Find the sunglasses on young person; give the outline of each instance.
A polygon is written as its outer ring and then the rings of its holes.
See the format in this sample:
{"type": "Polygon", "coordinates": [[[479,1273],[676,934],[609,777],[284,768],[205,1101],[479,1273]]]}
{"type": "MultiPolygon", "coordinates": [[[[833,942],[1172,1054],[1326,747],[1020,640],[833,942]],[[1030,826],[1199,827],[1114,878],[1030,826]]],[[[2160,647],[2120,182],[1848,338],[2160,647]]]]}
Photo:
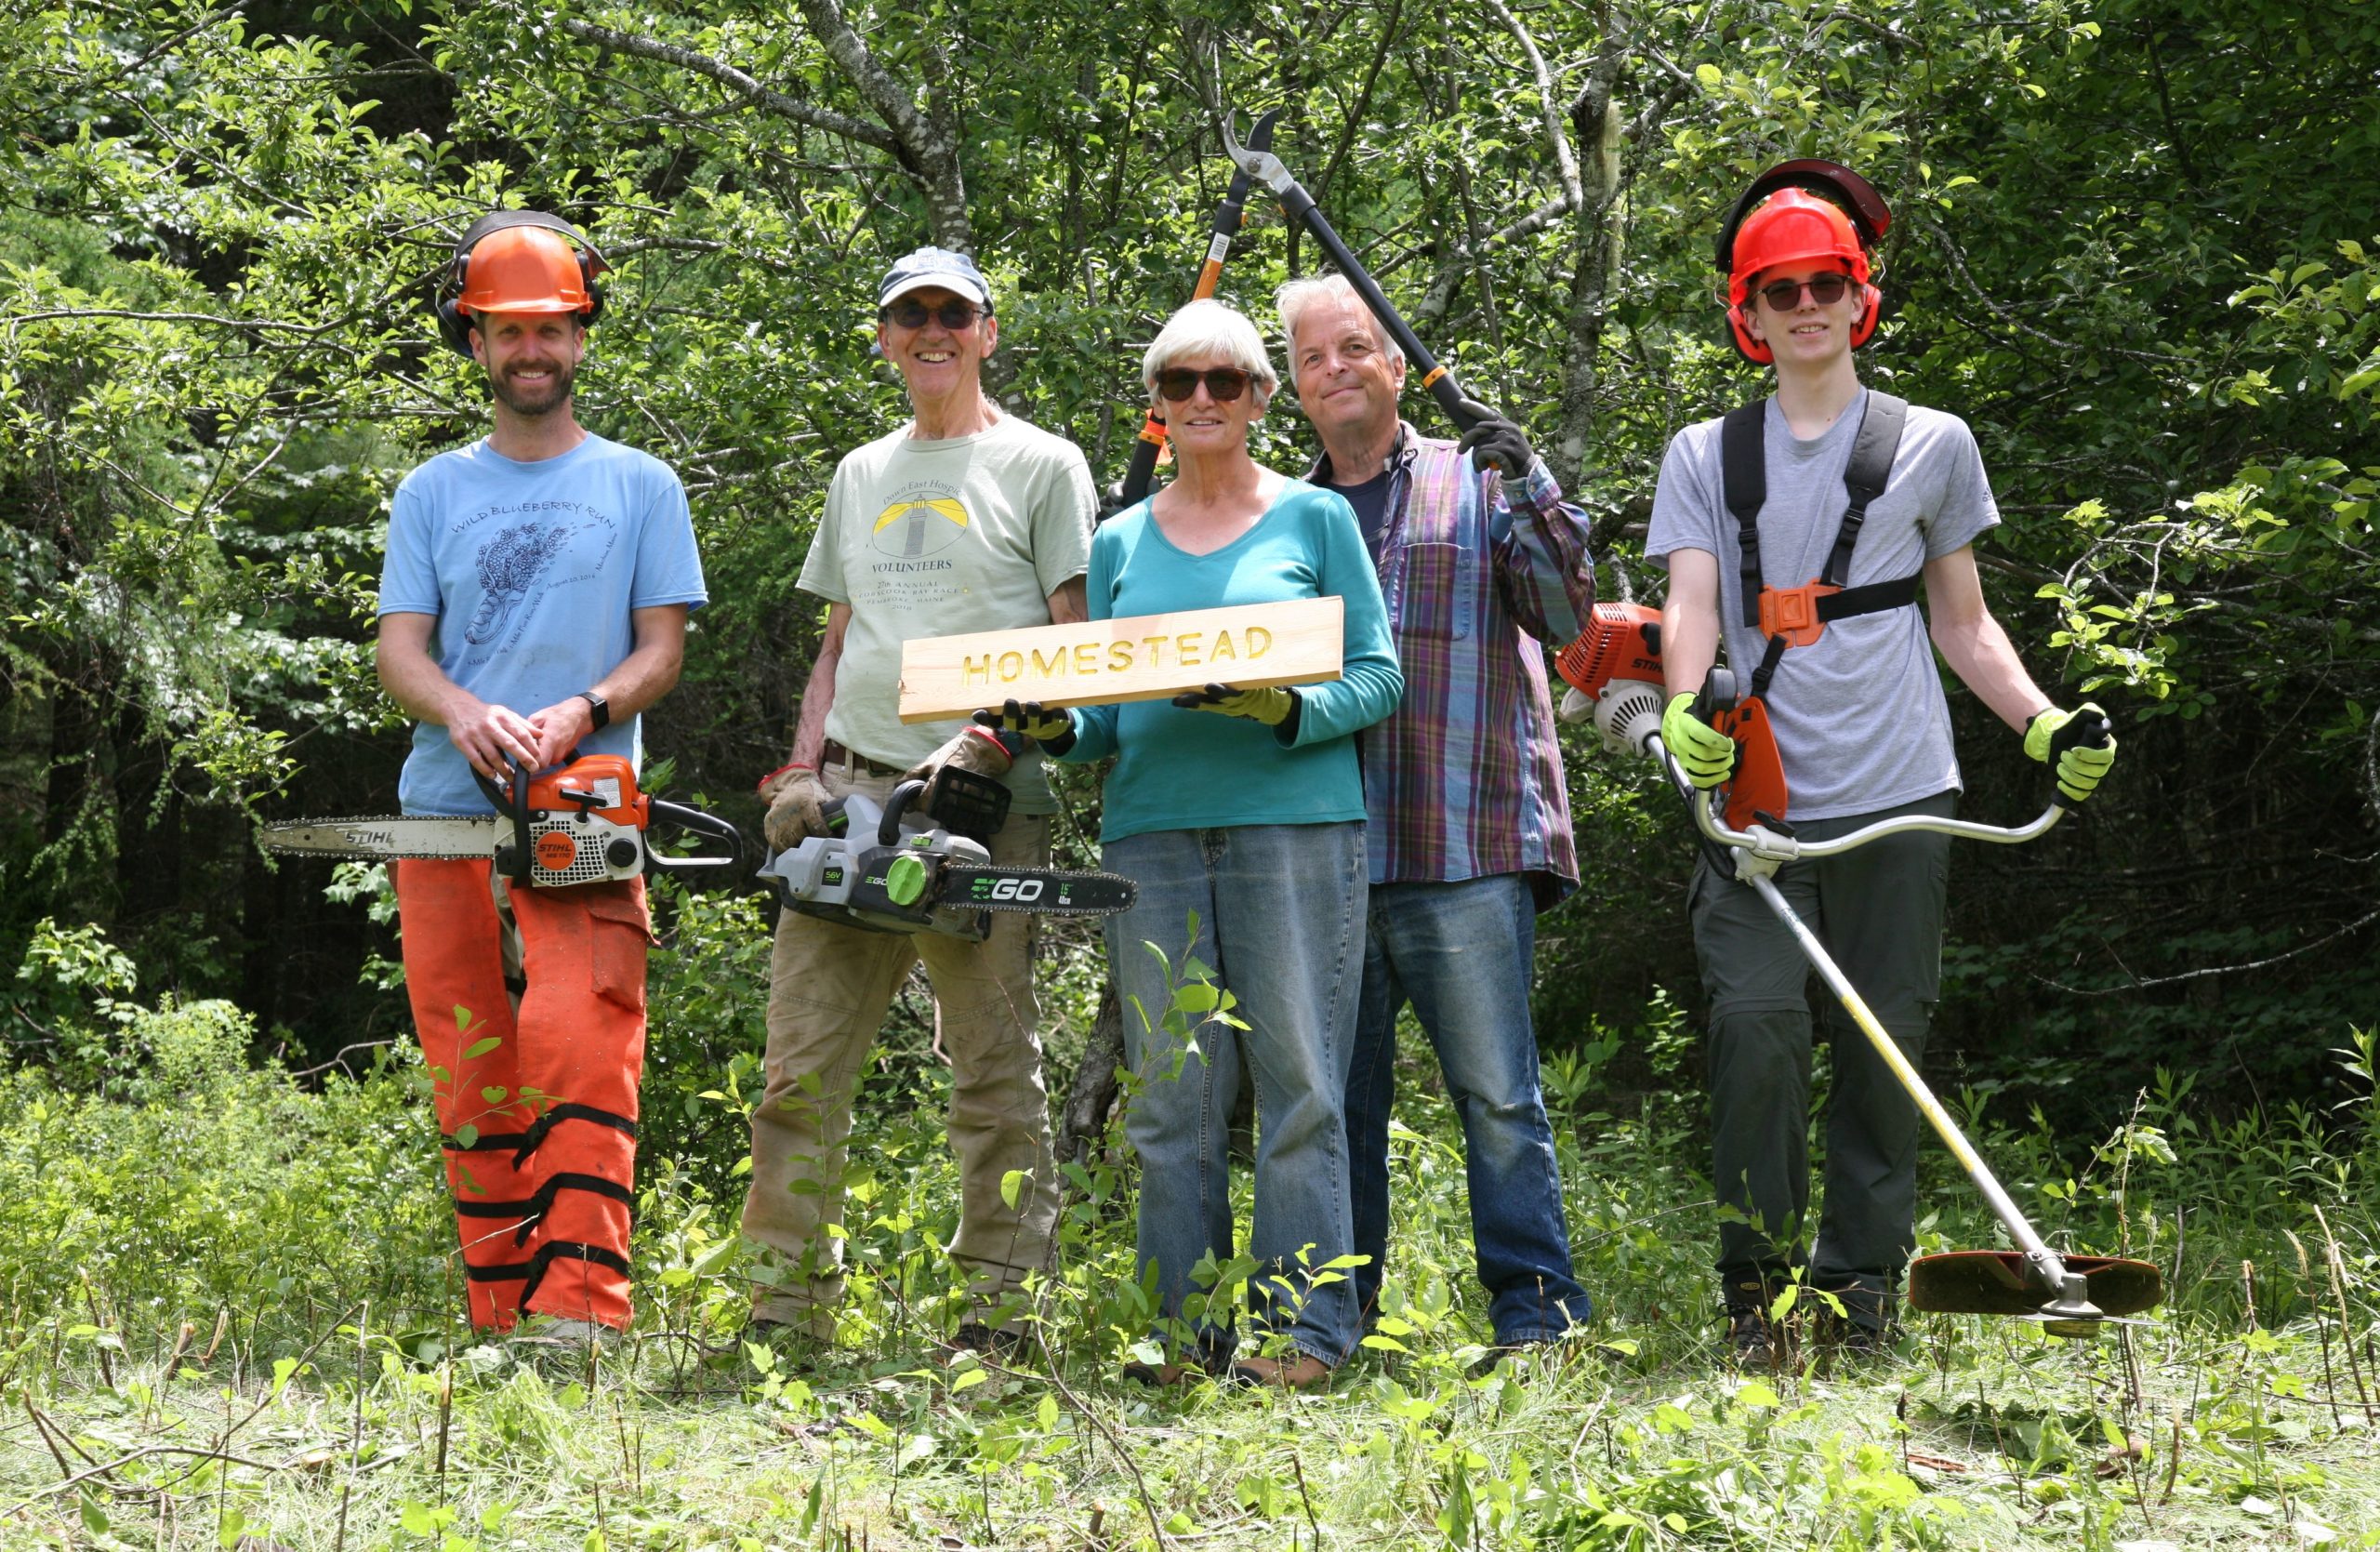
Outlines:
{"type": "Polygon", "coordinates": [[[1779,280],[1759,287],[1757,292],[1772,311],[1782,312],[1792,311],[1798,306],[1803,290],[1806,290],[1815,303],[1821,306],[1831,305],[1840,300],[1853,283],[1850,276],[1840,272],[1827,272],[1802,281],[1779,280]]]}
{"type": "Polygon", "coordinates": [[[954,298],[932,308],[913,298],[904,298],[892,302],[885,310],[885,316],[893,324],[904,328],[914,329],[923,326],[930,316],[937,320],[945,329],[955,332],[964,331],[973,325],[983,311],[970,301],[954,298]]]}
{"type": "Polygon", "coordinates": [[[1211,398],[1218,403],[1236,402],[1247,391],[1251,376],[1241,368],[1219,366],[1201,371],[1184,367],[1170,367],[1160,370],[1155,379],[1157,390],[1167,401],[1177,403],[1187,401],[1194,394],[1199,382],[1203,380],[1211,398]]]}

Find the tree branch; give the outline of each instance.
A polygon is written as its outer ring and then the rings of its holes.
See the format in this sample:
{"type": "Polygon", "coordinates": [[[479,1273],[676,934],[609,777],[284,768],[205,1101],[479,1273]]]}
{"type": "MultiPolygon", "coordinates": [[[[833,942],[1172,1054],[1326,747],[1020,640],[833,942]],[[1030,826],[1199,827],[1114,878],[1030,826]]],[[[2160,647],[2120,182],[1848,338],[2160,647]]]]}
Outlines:
{"type": "Polygon", "coordinates": [[[920,180],[927,199],[931,234],[937,245],[972,255],[974,248],[967,193],[956,139],[918,106],[911,94],[876,58],[844,15],[839,0],[799,0],[800,9],[827,54],[886,124],[920,180]]]}
{"type": "Polygon", "coordinates": [[[767,86],[740,70],[709,56],[649,36],[602,26],[580,19],[562,17],[561,25],[571,36],[617,52],[670,64],[701,74],[738,93],[751,103],[791,121],[861,142],[898,154],[903,149],[898,138],[889,130],[800,99],[767,86]]]}
{"type": "Polygon", "coordinates": [[[1487,7],[1517,39],[1529,63],[1540,98],[1540,111],[1564,192],[1572,209],[1583,204],[1584,198],[1579,165],[1563,124],[1552,73],[1527,27],[1502,0],[1484,0],[1487,7]]]}

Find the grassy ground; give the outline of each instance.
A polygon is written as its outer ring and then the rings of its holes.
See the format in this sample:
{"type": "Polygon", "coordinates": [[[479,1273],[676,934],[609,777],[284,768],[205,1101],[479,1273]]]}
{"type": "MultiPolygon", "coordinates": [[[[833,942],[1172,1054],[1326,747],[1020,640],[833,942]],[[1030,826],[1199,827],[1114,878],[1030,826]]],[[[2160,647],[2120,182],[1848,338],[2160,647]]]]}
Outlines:
{"type": "MultiPolygon", "coordinates": [[[[419,1076],[399,1066],[313,1093],[233,1060],[248,1036],[234,1012],[210,1005],[125,1016],[146,1077],[0,1079],[0,1546],[328,1548],[1463,1547],[2070,1547],[2380,1546],[2380,1388],[2373,1330],[2380,1262],[2360,1117],[2281,1116],[2216,1126],[2184,1083],[2147,1096],[2097,1148],[1981,1125],[2001,1173],[2045,1228],[2081,1247],[2155,1259],[2174,1290],[2158,1323],[2095,1343],[2059,1343],[2021,1323],[1921,1318],[1890,1358],[1858,1361],[1814,1349],[1789,1370],[1739,1374],[1726,1363],[1705,1246],[1712,1223],[1688,1090],[1601,1109],[1593,1053],[1549,1063],[1580,1269],[1600,1310],[1580,1342],[1476,1373],[1484,1336],[1450,1114],[1416,1070],[1396,1142],[1397,1220],[1381,1332],[1325,1395],[1287,1397],[1210,1386],[1155,1396],[1116,1377],[1141,1329],[1130,1281],[1130,1161],[1103,1158],[1074,1178],[1061,1261],[1028,1352],[1011,1362],[945,1364],[951,1292],[942,1256],[956,1191],[938,1130],[943,1077],[932,1065],[888,1059],[872,1081],[850,1229],[854,1290],[831,1348],[785,1353],[744,1343],[734,1180],[724,1160],[648,1159],[639,1222],[639,1329],[620,1352],[522,1358],[459,1332],[419,1076]]],[[[1927,1247],[1992,1243],[1969,1191],[1929,1156],[1927,1247]]],[[[1636,1048],[1683,1041],[1675,1014],[1657,1007],[1636,1048]]]]}

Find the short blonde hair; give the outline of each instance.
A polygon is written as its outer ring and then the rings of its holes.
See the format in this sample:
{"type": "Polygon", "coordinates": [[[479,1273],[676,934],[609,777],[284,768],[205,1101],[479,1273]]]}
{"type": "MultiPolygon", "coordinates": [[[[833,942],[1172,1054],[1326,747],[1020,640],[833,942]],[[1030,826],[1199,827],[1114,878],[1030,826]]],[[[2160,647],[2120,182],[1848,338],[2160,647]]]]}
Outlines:
{"type": "Polygon", "coordinates": [[[1249,373],[1259,391],[1259,409],[1278,387],[1279,378],[1270,361],[1261,334],[1251,319],[1227,305],[1208,298],[1187,303],[1170,317],[1144,355],[1143,373],[1144,388],[1154,394],[1159,373],[1187,359],[1221,356],[1231,365],[1249,373]]]}
{"type": "Polygon", "coordinates": [[[1376,340],[1392,364],[1404,362],[1406,353],[1392,334],[1382,325],[1343,274],[1333,272],[1317,277],[1288,281],[1277,290],[1276,300],[1285,351],[1295,371],[1295,332],[1298,322],[1309,308],[1327,299],[1354,301],[1376,340]]]}

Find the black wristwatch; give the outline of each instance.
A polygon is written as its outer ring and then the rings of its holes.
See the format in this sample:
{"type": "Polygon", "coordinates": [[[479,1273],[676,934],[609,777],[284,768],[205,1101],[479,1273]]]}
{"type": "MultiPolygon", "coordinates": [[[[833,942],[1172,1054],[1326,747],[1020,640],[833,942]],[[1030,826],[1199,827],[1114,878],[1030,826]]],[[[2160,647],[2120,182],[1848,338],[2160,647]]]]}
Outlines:
{"type": "Polygon", "coordinates": [[[590,690],[578,693],[579,697],[587,701],[591,710],[592,728],[599,731],[607,727],[610,721],[610,714],[607,701],[601,696],[590,690]]]}

